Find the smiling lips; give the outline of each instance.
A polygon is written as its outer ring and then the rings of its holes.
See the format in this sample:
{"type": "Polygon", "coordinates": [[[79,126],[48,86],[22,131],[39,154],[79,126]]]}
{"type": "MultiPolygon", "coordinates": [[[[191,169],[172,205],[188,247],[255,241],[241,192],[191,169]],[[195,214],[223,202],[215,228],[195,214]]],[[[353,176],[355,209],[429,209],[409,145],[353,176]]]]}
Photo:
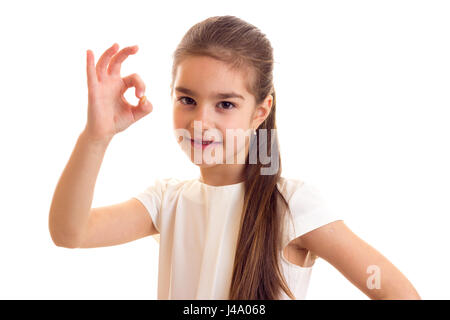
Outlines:
{"type": "Polygon", "coordinates": [[[191,139],[189,140],[193,143],[201,144],[199,143],[204,144],[209,144],[214,142],[214,140],[208,140],[210,141],[204,140],[201,141],[197,140],[191,139]]]}

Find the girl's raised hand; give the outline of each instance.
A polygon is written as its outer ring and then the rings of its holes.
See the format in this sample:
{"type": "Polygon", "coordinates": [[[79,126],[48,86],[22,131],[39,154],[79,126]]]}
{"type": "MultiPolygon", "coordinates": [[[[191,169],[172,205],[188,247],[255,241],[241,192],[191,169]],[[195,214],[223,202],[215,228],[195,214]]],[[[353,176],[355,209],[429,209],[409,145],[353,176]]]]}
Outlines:
{"type": "Polygon", "coordinates": [[[116,134],[124,130],[135,122],[151,112],[153,107],[149,100],[144,96],[146,86],[138,74],[133,74],[121,79],[120,72],[121,64],[130,54],[134,54],[138,51],[138,46],[125,47],[117,53],[119,45],[115,42],[114,45],[105,51],[98,61],[96,67],[93,52],[87,49],[87,72],[88,94],[88,114],[85,132],[91,139],[100,141],[109,140],[116,134]],[[128,103],[123,95],[129,87],[134,87],[136,97],[140,98],[138,105],[134,106],[128,103]]]}

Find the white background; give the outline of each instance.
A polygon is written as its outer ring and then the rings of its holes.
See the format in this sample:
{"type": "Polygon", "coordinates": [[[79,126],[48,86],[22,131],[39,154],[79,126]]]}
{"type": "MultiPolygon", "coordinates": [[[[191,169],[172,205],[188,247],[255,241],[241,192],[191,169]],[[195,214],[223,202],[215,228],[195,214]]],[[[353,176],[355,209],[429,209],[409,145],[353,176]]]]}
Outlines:
{"type": "MultiPolygon", "coordinates": [[[[448,271],[450,267],[448,254],[450,211],[449,197],[450,77],[450,6],[448,1],[127,1],[3,1],[0,5],[1,164],[0,169],[0,299],[156,299],[157,288],[158,244],[152,237],[113,247],[90,249],[67,249],[54,246],[48,230],[48,215],[54,189],[85,123],[87,110],[86,49],[92,49],[96,60],[115,41],[122,47],[138,44],[140,51],[123,62],[122,77],[137,72],[147,85],[146,94],[154,106],[153,112],[114,138],[107,151],[96,184],[93,206],[109,205],[123,201],[144,190],[153,179],[167,177],[194,178],[200,173],[177,145],[172,133],[172,113],[169,95],[170,72],[173,52],[184,33],[195,23],[214,15],[235,15],[260,28],[268,37],[274,49],[278,131],[281,147],[282,175],[315,183],[353,231],[388,258],[413,284],[423,299],[448,299],[448,271]]],[[[319,259],[314,267],[307,299],[369,299],[325,260],[319,259]]],[[[133,105],[137,102],[132,88],[125,95],[133,105]]]]}

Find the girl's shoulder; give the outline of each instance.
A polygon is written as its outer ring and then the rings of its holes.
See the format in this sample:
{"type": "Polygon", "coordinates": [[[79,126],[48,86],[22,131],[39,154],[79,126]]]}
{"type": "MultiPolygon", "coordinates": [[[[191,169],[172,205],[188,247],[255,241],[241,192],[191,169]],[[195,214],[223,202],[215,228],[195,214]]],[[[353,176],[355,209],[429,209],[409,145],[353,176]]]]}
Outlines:
{"type": "Polygon", "coordinates": [[[305,187],[305,181],[297,178],[291,178],[280,176],[280,177],[277,183],[278,188],[283,195],[288,197],[289,198],[291,197],[293,193],[300,190],[305,187]]]}
{"type": "Polygon", "coordinates": [[[184,187],[190,181],[172,177],[156,177],[158,178],[153,178],[143,193],[153,195],[159,198],[163,198],[163,195],[175,192],[176,193],[184,187]]]}
{"type": "Polygon", "coordinates": [[[292,178],[280,177],[279,181],[277,184],[280,192],[282,193],[286,200],[295,205],[306,204],[314,205],[327,203],[324,196],[317,184],[313,182],[300,179],[296,178],[292,178]]]}

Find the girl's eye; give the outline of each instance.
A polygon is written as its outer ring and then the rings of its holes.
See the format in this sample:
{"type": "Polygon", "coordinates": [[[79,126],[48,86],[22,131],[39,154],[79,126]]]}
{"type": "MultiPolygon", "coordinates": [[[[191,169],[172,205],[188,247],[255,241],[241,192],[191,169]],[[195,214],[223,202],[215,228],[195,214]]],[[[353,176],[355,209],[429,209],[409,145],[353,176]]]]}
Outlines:
{"type": "MultiPolygon", "coordinates": [[[[191,98],[187,97],[181,97],[177,100],[179,101],[183,101],[181,100],[186,99],[193,100],[191,98]]],[[[184,102],[183,104],[185,104],[184,102]]],[[[188,102],[187,104],[189,104],[188,102]]]]}
{"type": "Polygon", "coordinates": [[[227,105],[230,106],[223,109],[228,110],[229,110],[233,108],[235,108],[234,104],[230,102],[226,101],[222,101],[221,103],[229,104],[227,105]]]}
{"type": "MultiPolygon", "coordinates": [[[[236,107],[235,106],[233,103],[226,101],[222,101],[218,104],[222,103],[226,104],[225,107],[223,107],[220,109],[229,110],[236,107]]],[[[178,101],[182,101],[182,104],[190,104],[189,101],[191,102],[194,101],[194,100],[188,97],[183,96],[178,99],[178,101]],[[183,100],[184,99],[186,99],[188,103],[184,103],[183,100]]]]}

